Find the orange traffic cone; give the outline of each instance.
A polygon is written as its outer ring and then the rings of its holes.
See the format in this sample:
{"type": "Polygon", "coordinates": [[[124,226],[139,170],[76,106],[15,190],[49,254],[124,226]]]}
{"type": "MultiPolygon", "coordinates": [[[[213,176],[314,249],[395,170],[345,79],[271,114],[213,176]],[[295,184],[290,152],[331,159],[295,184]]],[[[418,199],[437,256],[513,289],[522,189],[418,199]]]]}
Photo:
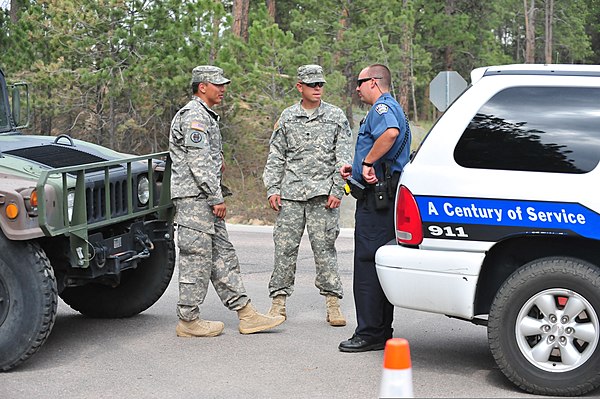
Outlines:
{"type": "Polygon", "coordinates": [[[413,393],[412,374],[409,345],[407,340],[402,338],[392,338],[387,341],[385,347],[382,378],[381,381],[379,398],[414,398],[413,393]]]}

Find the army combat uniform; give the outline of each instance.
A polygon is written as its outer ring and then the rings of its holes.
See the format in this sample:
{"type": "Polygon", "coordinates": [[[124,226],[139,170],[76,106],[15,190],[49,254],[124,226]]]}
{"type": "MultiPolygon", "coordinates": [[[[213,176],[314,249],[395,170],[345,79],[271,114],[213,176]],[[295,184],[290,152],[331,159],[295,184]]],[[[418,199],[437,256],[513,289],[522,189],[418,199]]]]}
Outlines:
{"type": "Polygon", "coordinates": [[[231,310],[237,311],[240,320],[239,331],[243,334],[251,334],[275,327],[285,321],[284,317],[270,317],[257,313],[246,293],[241,277],[238,259],[233,246],[229,240],[224,219],[225,211],[223,196],[229,193],[221,183],[223,162],[221,136],[218,123],[220,117],[208,106],[220,103],[226,85],[231,81],[224,77],[222,69],[207,64],[192,69],[192,89],[195,94],[190,102],[173,117],[169,142],[170,156],[172,161],[171,194],[175,207],[175,222],[178,226],[179,266],[179,300],[177,306],[179,321],[175,331],[179,337],[202,337],[217,336],[223,331],[224,323],[217,321],[209,321],[199,318],[199,306],[205,300],[210,280],[224,305],[231,310]]]}
{"type": "Polygon", "coordinates": [[[328,196],[332,195],[340,199],[344,196],[344,183],[338,171],[341,166],[351,158],[352,134],[346,117],[341,109],[321,100],[320,105],[310,117],[299,102],[283,111],[274,129],[270,142],[270,150],[263,176],[264,183],[267,189],[267,197],[280,194],[282,203],[274,229],[275,258],[273,271],[269,284],[269,291],[272,298],[280,295],[291,296],[293,289],[298,251],[303,232],[306,225],[315,261],[317,274],[315,284],[322,295],[331,295],[342,299],[343,291],[338,271],[335,243],[339,233],[339,208],[333,209],[326,208],[328,196]]]}
{"type": "Polygon", "coordinates": [[[198,305],[202,303],[207,293],[208,284],[211,280],[216,291],[224,305],[233,310],[239,310],[249,301],[241,279],[237,256],[233,247],[229,240],[224,220],[216,217],[212,211],[212,205],[223,203],[223,196],[221,184],[222,150],[221,137],[218,125],[219,117],[199,97],[195,97],[179,111],[172,121],[170,141],[170,152],[173,163],[171,186],[171,195],[176,207],[175,220],[178,226],[179,263],[179,290],[178,315],[181,319],[189,321],[198,317],[198,305]]]}

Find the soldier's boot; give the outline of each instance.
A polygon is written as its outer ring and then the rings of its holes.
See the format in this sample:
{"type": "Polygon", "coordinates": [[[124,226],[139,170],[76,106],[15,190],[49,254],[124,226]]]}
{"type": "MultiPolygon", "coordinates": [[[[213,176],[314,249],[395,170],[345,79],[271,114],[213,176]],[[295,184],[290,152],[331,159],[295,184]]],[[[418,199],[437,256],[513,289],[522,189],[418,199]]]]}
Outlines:
{"type": "Polygon", "coordinates": [[[239,326],[239,332],[243,334],[250,334],[270,329],[279,325],[285,321],[285,317],[278,315],[280,316],[273,317],[259,313],[255,309],[252,304],[249,303],[237,312],[240,321],[239,326]]]}
{"type": "Polygon", "coordinates": [[[272,300],[272,302],[268,315],[272,317],[281,316],[282,316],[287,319],[286,310],[286,295],[276,295],[272,300]]]}
{"type": "Polygon", "coordinates": [[[199,318],[191,321],[180,320],[176,327],[176,334],[180,337],[212,337],[220,335],[224,328],[224,323],[220,321],[211,321],[203,320],[199,318]]]}
{"type": "Polygon", "coordinates": [[[338,297],[330,295],[326,295],[327,320],[331,326],[346,326],[346,321],[340,309],[339,301],[338,297]]]}

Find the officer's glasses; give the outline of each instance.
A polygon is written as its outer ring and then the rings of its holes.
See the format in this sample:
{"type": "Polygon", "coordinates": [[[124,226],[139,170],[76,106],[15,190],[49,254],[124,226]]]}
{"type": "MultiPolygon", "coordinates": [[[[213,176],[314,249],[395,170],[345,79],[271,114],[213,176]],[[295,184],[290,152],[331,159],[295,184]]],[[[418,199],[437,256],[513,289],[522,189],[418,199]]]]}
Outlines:
{"type": "Polygon", "coordinates": [[[324,86],[325,83],[323,82],[305,83],[303,81],[303,84],[311,88],[320,87],[320,88],[324,86]]]}
{"type": "Polygon", "coordinates": [[[357,79],[357,87],[361,87],[362,84],[370,80],[375,79],[382,79],[382,77],[365,77],[367,78],[357,79]]]}

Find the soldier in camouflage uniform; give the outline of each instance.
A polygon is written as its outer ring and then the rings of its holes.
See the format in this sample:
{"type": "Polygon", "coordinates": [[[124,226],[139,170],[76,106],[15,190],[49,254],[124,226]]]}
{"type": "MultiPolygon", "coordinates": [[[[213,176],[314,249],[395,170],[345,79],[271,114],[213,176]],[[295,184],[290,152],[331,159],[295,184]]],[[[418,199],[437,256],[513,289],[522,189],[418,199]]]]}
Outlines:
{"type": "Polygon", "coordinates": [[[241,277],[237,255],[228,237],[225,224],[226,208],[223,197],[229,191],[221,184],[223,163],[221,136],[218,123],[220,117],[212,110],[213,106],[220,103],[230,80],[225,78],[221,69],[213,66],[199,66],[193,69],[191,82],[193,95],[192,100],[176,114],[172,121],[169,142],[170,155],[172,162],[171,194],[175,207],[175,219],[179,250],[179,300],[177,306],[178,324],[175,329],[178,336],[184,337],[220,335],[224,327],[223,322],[202,320],[199,316],[199,306],[205,298],[210,280],[223,304],[231,310],[237,311],[240,320],[239,331],[244,335],[276,327],[286,319],[282,316],[272,317],[257,313],[246,293],[241,277]]]}
{"type": "Polygon", "coordinates": [[[334,326],[344,326],[346,321],[340,310],[339,301],[343,296],[342,284],[339,276],[335,243],[339,233],[339,208],[344,192],[344,181],[337,172],[344,163],[351,159],[352,133],[345,115],[341,109],[321,100],[325,81],[322,68],[318,65],[304,65],[298,68],[298,81],[296,86],[302,97],[300,102],[284,110],[276,124],[270,142],[270,150],[263,176],[271,209],[279,211],[273,233],[275,249],[274,270],[270,279],[269,288],[272,304],[269,314],[286,316],[285,301],[293,292],[298,251],[303,232],[306,226],[314,256],[316,271],[315,285],[326,299],[327,321],[334,326]]]}

